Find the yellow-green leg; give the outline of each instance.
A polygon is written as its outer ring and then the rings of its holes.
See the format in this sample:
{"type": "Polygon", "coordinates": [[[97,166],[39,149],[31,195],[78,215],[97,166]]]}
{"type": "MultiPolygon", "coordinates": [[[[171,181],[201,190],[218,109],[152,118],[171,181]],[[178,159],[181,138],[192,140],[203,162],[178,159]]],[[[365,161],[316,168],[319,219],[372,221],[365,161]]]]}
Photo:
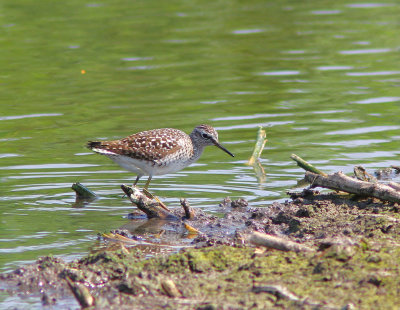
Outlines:
{"type": "Polygon", "coordinates": [[[155,196],[148,191],[148,187],[152,178],[150,175],[143,189],[143,191],[148,198],[154,199],[159,203],[161,207],[168,211],[170,211],[164,203],[156,196],[155,196]]]}
{"type": "Polygon", "coordinates": [[[149,185],[152,178],[152,176],[149,176],[149,177],[144,187],[145,190],[147,190],[149,185]]]}

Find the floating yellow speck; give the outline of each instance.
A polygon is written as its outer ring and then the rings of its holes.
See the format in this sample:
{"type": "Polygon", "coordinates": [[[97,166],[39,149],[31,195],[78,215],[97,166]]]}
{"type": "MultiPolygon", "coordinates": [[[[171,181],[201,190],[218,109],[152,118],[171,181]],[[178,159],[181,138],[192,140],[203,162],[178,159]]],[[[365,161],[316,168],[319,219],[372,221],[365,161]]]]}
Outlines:
{"type": "Polygon", "coordinates": [[[81,72],[81,74],[85,74],[86,72],[87,71],[82,69],[81,72]]]}

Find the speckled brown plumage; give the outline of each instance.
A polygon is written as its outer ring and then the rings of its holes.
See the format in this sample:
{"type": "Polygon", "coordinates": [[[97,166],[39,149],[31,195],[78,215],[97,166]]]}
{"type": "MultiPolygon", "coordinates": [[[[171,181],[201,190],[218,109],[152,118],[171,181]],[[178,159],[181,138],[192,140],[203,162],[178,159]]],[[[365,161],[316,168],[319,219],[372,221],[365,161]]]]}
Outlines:
{"type": "Polygon", "coordinates": [[[149,179],[145,186],[147,186],[153,175],[159,175],[179,171],[194,162],[200,157],[205,146],[214,145],[220,148],[232,156],[234,156],[218,143],[218,134],[214,128],[208,125],[203,124],[195,128],[189,136],[180,130],[170,128],[156,129],[140,132],[119,140],[88,142],[87,146],[94,151],[107,156],[124,168],[138,174],[135,184],[142,175],[148,175],[149,179]]]}
{"type": "Polygon", "coordinates": [[[182,146],[191,143],[190,137],[186,134],[179,130],[170,128],[164,128],[140,132],[119,140],[96,142],[89,142],[87,146],[91,149],[96,148],[112,152],[112,153],[122,155],[140,160],[143,160],[161,164],[160,160],[164,159],[172,154],[179,155],[180,153],[184,153],[189,156],[193,156],[193,148],[190,148],[182,152],[182,146]]]}

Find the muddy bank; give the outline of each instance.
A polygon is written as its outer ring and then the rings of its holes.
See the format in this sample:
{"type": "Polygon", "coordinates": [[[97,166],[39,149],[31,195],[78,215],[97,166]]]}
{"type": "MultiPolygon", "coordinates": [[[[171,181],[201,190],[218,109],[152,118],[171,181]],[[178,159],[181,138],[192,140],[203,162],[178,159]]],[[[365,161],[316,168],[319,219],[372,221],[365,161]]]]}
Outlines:
{"type": "MultiPolygon", "coordinates": [[[[145,246],[138,247],[127,243],[110,242],[108,248],[93,253],[82,259],[69,263],[57,258],[47,257],[40,258],[35,264],[24,266],[11,273],[1,275],[2,286],[11,294],[36,296],[43,305],[54,305],[58,308],[80,308],[72,293],[74,287],[83,287],[95,309],[153,309],[157,308],[186,309],[263,309],[277,307],[287,309],[310,308],[333,309],[392,309],[399,305],[400,270],[399,266],[400,248],[400,225],[399,206],[394,203],[384,203],[375,199],[360,200],[348,195],[326,194],[305,190],[301,193],[292,194],[289,202],[277,203],[261,208],[249,208],[243,199],[232,203],[228,198],[221,203],[221,217],[210,215],[197,210],[196,218],[187,222],[202,233],[189,241],[192,248],[183,249],[180,253],[169,255],[160,254],[148,260],[145,246]],[[298,253],[256,248],[248,242],[247,235],[254,231],[263,232],[303,244],[316,251],[309,253],[298,253]]],[[[170,231],[182,230],[180,222],[167,223],[170,231]]],[[[133,230],[118,232],[134,239],[138,237],[133,230]]],[[[153,233],[162,240],[161,223],[153,233]]]]}

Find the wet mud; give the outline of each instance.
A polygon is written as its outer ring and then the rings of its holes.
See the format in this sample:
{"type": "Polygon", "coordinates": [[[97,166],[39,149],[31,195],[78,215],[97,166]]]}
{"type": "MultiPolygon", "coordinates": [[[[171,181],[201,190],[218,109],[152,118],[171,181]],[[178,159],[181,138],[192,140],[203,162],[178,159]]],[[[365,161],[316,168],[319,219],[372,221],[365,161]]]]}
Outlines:
{"type": "MultiPolygon", "coordinates": [[[[129,309],[266,309],[271,308],[298,309],[394,309],[400,304],[400,226],[399,205],[369,198],[363,199],[353,196],[305,190],[299,193],[289,193],[290,199],[284,203],[276,203],[258,208],[250,207],[243,198],[232,202],[228,197],[221,202],[219,215],[209,214],[197,209],[194,219],[184,221],[202,233],[189,236],[181,221],[160,221],[132,220],[131,224],[111,233],[126,237],[130,242],[115,241],[102,237],[103,248],[95,250],[84,258],[68,263],[59,258],[42,257],[34,264],[23,266],[12,272],[0,275],[2,290],[20,297],[35,296],[43,306],[52,305],[58,308],[129,309]],[[248,242],[247,236],[254,231],[270,234],[303,244],[316,250],[311,253],[299,253],[257,248],[248,242]],[[162,244],[184,245],[177,254],[162,250],[162,244]],[[149,248],[159,248],[158,254],[153,251],[149,259],[149,248]],[[74,290],[84,295],[79,298],[74,290]]],[[[174,214],[181,219],[183,211],[175,210],[174,214]]]]}

